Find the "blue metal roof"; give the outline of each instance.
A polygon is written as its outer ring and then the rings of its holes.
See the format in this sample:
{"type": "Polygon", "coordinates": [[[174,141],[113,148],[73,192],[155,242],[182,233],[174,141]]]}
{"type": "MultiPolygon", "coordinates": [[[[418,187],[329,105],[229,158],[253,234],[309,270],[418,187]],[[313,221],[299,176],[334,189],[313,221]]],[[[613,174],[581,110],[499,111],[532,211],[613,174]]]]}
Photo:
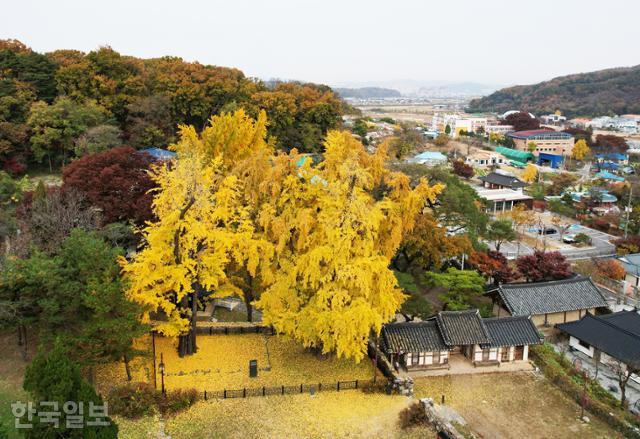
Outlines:
{"type": "Polygon", "coordinates": [[[168,160],[175,158],[177,154],[175,152],[153,147],[154,148],[148,148],[140,150],[140,151],[151,155],[154,159],[163,161],[168,160]]]}
{"type": "Polygon", "coordinates": [[[595,174],[597,178],[601,178],[602,179],[616,181],[621,182],[626,180],[622,177],[620,177],[611,173],[607,171],[602,171],[595,174]]]}
{"type": "MultiPolygon", "coordinates": [[[[606,191],[600,191],[601,193],[602,202],[613,203],[617,202],[617,197],[611,194],[606,191]]],[[[570,194],[571,197],[574,202],[580,202],[583,197],[589,197],[589,192],[575,192],[570,194]]]]}
{"type": "Polygon", "coordinates": [[[447,160],[447,156],[439,152],[433,151],[425,151],[409,159],[408,161],[414,163],[429,163],[440,162],[445,163],[447,160]]]}
{"type": "Polygon", "coordinates": [[[607,159],[611,160],[624,161],[628,160],[628,155],[626,154],[621,153],[617,153],[613,152],[615,153],[601,153],[594,155],[599,159],[607,159]]]}
{"type": "Polygon", "coordinates": [[[616,163],[607,161],[605,162],[599,163],[598,166],[601,169],[605,169],[618,170],[620,167],[620,165],[616,163]]]}

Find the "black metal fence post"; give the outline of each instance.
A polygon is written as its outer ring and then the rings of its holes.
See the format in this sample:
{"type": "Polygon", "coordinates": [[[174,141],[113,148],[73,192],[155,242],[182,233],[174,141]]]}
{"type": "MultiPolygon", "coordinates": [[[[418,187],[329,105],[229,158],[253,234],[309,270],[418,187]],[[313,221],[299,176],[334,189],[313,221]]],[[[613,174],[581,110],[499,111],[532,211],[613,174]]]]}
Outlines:
{"type": "Polygon", "coordinates": [[[205,389],[204,394],[204,400],[207,401],[207,392],[205,389]]]}

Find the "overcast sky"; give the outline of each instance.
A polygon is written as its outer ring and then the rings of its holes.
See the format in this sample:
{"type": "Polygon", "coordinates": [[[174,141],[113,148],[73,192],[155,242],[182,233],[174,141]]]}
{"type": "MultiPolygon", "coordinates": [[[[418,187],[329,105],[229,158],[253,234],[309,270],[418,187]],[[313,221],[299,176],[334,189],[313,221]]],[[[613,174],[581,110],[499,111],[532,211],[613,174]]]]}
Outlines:
{"type": "Polygon", "coordinates": [[[44,52],[62,48],[89,51],[103,45],[109,45],[121,53],[141,57],[172,55],[209,64],[238,67],[250,76],[316,81],[333,85],[352,82],[362,84],[405,79],[421,80],[471,81],[492,84],[520,84],[536,82],[565,74],[640,64],[640,0],[537,0],[528,2],[512,0],[367,0],[265,0],[261,1],[219,0],[108,0],[4,0],[1,6],[0,38],[17,38],[37,51],[44,52]]]}

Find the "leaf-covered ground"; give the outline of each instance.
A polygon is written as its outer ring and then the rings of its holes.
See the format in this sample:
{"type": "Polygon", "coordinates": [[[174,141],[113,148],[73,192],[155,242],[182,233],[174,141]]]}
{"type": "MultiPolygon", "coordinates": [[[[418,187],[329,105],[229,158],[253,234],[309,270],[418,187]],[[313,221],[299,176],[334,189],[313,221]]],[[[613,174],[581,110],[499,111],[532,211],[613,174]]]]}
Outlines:
{"type": "MultiPolygon", "coordinates": [[[[278,336],[266,337],[260,334],[244,334],[242,335],[215,335],[198,337],[198,352],[194,355],[182,358],[178,357],[174,341],[167,338],[156,337],[156,362],[159,363],[161,355],[165,364],[165,384],[168,389],[183,388],[195,388],[199,391],[215,391],[227,389],[241,389],[245,387],[252,387],[328,383],[334,383],[339,380],[343,381],[372,379],[374,369],[367,358],[357,365],[351,361],[337,358],[320,358],[295,341],[278,336]],[[249,361],[254,359],[258,361],[259,372],[256,378],[249,378],[249,361]]],[[[126,379],[123,365],[120,363],[99,369],[99,388],[104,391],[114,383],[124,383],[126,379]]],[[[134,370],[134,381],[153,381],[153,368],[151,358],[136,360],[132,366],[134,370]]],[[[160,375],[157,379],[160,386],[160,375]]]]}
{"type": "MultiPolygon", "coordinates": [[[[364,393],[359,391],[321,393],[311,396],[309,394],[201,402],[178,416],[165,420],[164,431],[174,439],[221,438],[345,438],[418,438],[433,437],[435,433],[426,427],[402,431],[398,424],[398,414],[410,402],[406,397],[364,393]]],[[[121,438],[136,438],[154,436],[158,429],[158,422],[147,418],[140,424],[129,422],[120,422],[121,438]]]]}

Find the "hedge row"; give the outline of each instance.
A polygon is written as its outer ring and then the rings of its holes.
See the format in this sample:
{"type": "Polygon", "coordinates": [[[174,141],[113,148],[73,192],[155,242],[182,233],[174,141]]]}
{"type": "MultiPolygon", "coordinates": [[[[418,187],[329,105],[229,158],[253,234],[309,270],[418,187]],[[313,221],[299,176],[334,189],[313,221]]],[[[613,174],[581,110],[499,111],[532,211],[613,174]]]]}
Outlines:
{"type": "MultiPolygon", "coordinates": [[[[547,378],[572,398],[579,404],[583,403],[584,378],[575,369],[566,357],[554,351],[553,347],[546,342],[542,345],[531,347],[532,358],[542,370],[547,378]]],[[[627,437],[640,439],[640,421],[631,413],[619,407],[619,401],[603,388],[594,380],[589,383],[587,390],[589,398],[585,408],[590,412],[627,437]]]]}

